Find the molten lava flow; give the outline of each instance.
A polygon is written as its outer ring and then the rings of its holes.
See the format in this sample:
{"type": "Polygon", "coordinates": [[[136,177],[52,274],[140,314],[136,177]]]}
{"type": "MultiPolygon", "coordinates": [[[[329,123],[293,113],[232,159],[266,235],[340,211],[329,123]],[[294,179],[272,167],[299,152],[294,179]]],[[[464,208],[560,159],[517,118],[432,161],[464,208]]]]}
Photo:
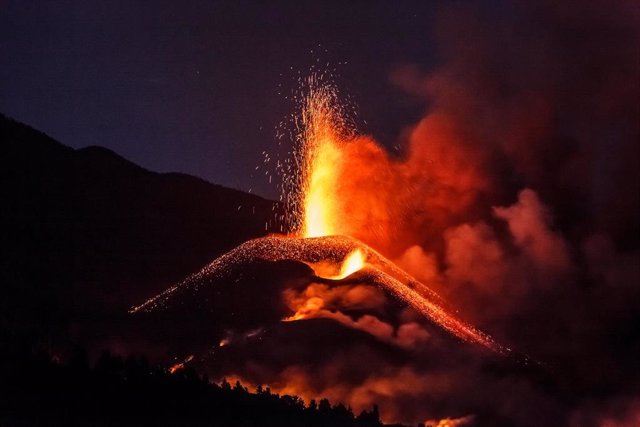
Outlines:
{"type": "Polygon", "coordinates": [[[184,369],[184,363],[180,362],[175,364],[170,367],[169,366],[169,371],[172,375],[180,370],[184,369]]]}
{"type": "Polygon", "coordinates": [[[331,277],[331,279],[338,280],[342,279],[350,275],[363,268],[365,264],[365,259],[361,249],[357,248],[345,257],[338,275],[331,277]]]}
{"type": "Polygon", "coordinates": [[[183,362],[179,362],[169,367],[169,373],[173,374],[185,368],[185,364],[191,362],[195,356],[191,355],[190,354],[183,362]]]}

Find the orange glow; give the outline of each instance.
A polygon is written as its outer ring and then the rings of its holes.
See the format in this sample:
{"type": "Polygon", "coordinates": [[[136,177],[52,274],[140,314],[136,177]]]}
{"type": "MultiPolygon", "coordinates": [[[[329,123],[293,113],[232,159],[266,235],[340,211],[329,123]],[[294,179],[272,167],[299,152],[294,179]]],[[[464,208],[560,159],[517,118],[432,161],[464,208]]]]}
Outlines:
{"type": "Polygon", "coordinates": [[[317,237],[337,234],[337,224],[338,216],[337,205],[334,195],[338,183],[337,180],[336,167],[340,160],[341,153],[335,141],[328,137],[319,143],[312,162],[308,190],[305,195],[304,202],[304,237],[317,237]]]}
{"type": "Polygon", "coordinates": [[[461,427],[473,424],[474,418],[473,414],[459,418],[446,418],[439,420],[428,420],[424,422],[425,427],[461,427]]]}
{"type": "Polygon", "coordinates": [[[363,268],[365,264],[365,260],[363,252],[358,248],[353,251],[345,257],[338,275],[331,277],[334,279],[342,279],[363,268]]]}
{"type": "Polygon", "coordinates": [[[316,87],[314,81],[310,81],[310,92],[306,98],[303,108],[302,123],[302,148],[303,176],[301,200],[303,205],[302,232],[304,237],[318,237],[338,234],[339,229],[338,222],[345,219],[340,217],[339,203],[336,194],[339,186],[340,170],[343,156],[342,147],[343,143],[341,134],[345,134],[345,121],[341,113],[335,89],[330,86],[324,86],[316,87]]]}
{"type": "Polygon", "coordinates": [[[182,362],[177,363],[169,367],[169,371],[172,375],[173,374],[183,369],[184,369],[186,363],[187,363],[193,360],[194,356],[190,355],[182,362]]]}
{"type": "Polygon", "coordinates": [[[172,374],[180,370],[184,369],[184,364],[180,362],[173,365],[169,368],[169,372],[172,374]]]}

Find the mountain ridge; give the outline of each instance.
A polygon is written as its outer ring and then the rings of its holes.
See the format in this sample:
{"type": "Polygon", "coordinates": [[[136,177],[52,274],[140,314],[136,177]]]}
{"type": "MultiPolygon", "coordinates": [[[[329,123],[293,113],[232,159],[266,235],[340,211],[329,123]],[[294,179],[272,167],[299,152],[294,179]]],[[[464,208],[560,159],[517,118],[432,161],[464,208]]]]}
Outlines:
{"type": "Polygon", "coordinates": [[[281,207],[277,202],[208,182],[200,178],[181,173],[159,173],[147,170],[107,148],[96,146],[74,149],[27,125],[0,114],[0,192],[3,202],[0,225],[4,236],[0,251],[0,292],[4,299],[0,331],[15,335],[64,336],[83,336],[88,324],[106,322],[123,314],[131,304],[160,290],[205,264],[212,258],[249,239],[281,230],[281,207]]]}

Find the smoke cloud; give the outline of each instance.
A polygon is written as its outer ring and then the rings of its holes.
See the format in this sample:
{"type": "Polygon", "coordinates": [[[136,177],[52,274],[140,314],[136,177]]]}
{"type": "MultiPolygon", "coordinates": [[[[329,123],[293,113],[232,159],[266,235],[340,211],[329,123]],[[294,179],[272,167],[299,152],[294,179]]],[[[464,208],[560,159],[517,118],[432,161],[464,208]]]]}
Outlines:
{"type": "Polygon", "coordinates": [[[356,237],[375,248],[442,295],[468,320],[541,363],[535,367],[503,365],[484,354],[447,339],[380,291],[364,284],[334,287],[316,283],[282,293],[291,317],[272,331],[269,339],[216,357],[220,370],[254,384],[268,384],[277,392],[298,394],[306,399],[327,397],[361,411],[378,402],[385,421],[427,421],[425,425],[568,425],[637,425],[640,390],[637,303],[640,299],[640,82],[640,8],[634,1],[545,2],[510,2],[497,6],[469,4],[444,5],[433,24],[442,62],[433,70],[421,70],[410,64],[400,64],[389,79],[399,88],[425,100],[425,116],[401,135],[402,155],[392,157],[369,136],[358,136],[345,145],[335,192],[344,221],[339,232],[356,237]]]}

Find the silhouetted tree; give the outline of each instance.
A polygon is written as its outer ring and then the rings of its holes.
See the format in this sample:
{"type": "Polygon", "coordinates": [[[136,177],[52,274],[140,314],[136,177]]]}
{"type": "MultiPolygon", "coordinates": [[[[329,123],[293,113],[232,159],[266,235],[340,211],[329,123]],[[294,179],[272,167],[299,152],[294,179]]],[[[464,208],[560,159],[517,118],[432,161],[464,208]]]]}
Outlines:
{"type": "Polygon", "coordinates": [[[52,362],[51,357],[44,354],[38,354],[28,357],[16,358],[12,366],[4,366],[0,378],[0,394],[5,397],[0,400],[0,425],[104,425],[134,426],[147,425],[170,426],[196,426],[255,427],[259,426],[292,427],[381,427],[377,405],[355,418],[351,409],[340,403],[333,407],[328,399],[310,400],[308,407],[299,396],[272,394],[269,387],[258,387],[256,393],[252,393],[237,380],[233,388],[225,377],[219,385],[210,383],[206,376],[199,376],[195,370],[187,367],[172,374],[165,369],[153,366],[144,358],[130,356],[125,360],[106,351],[101,354],[92,368],[85,353],[79,347],[70,356],[67,363],[52,362]]]}
{"type": "Polygon", "coordinates": [[[233,389],[234,391],[242,393],[248,393],[248,389],[242,386],[242,385],[239,380],[237,380],[233,389]]]}
{"type": "Polygon", "coordinates": [[[379,409],[377,405],[374,405],[371,411],[363,410],[359,416],[355,419],[358,421],[359,425],[368,427],[371,426],[377,426],[381,425],[379,413],[379,409]]]}
{"type": "Polygon", "coordinates": [[[231,390],[231,386],[229,382],[227,381],[226,377],[222,379],[221,385],[220,385],[223,390],[231,390]]]}
{"type": "Polygon", "coordinates": [[[320,401],[318,409],[320,413],[324,414],[328,414],[331,410],[331,406],[329,400],[325,398],[324,398],[320,400],[320,401]]]}

